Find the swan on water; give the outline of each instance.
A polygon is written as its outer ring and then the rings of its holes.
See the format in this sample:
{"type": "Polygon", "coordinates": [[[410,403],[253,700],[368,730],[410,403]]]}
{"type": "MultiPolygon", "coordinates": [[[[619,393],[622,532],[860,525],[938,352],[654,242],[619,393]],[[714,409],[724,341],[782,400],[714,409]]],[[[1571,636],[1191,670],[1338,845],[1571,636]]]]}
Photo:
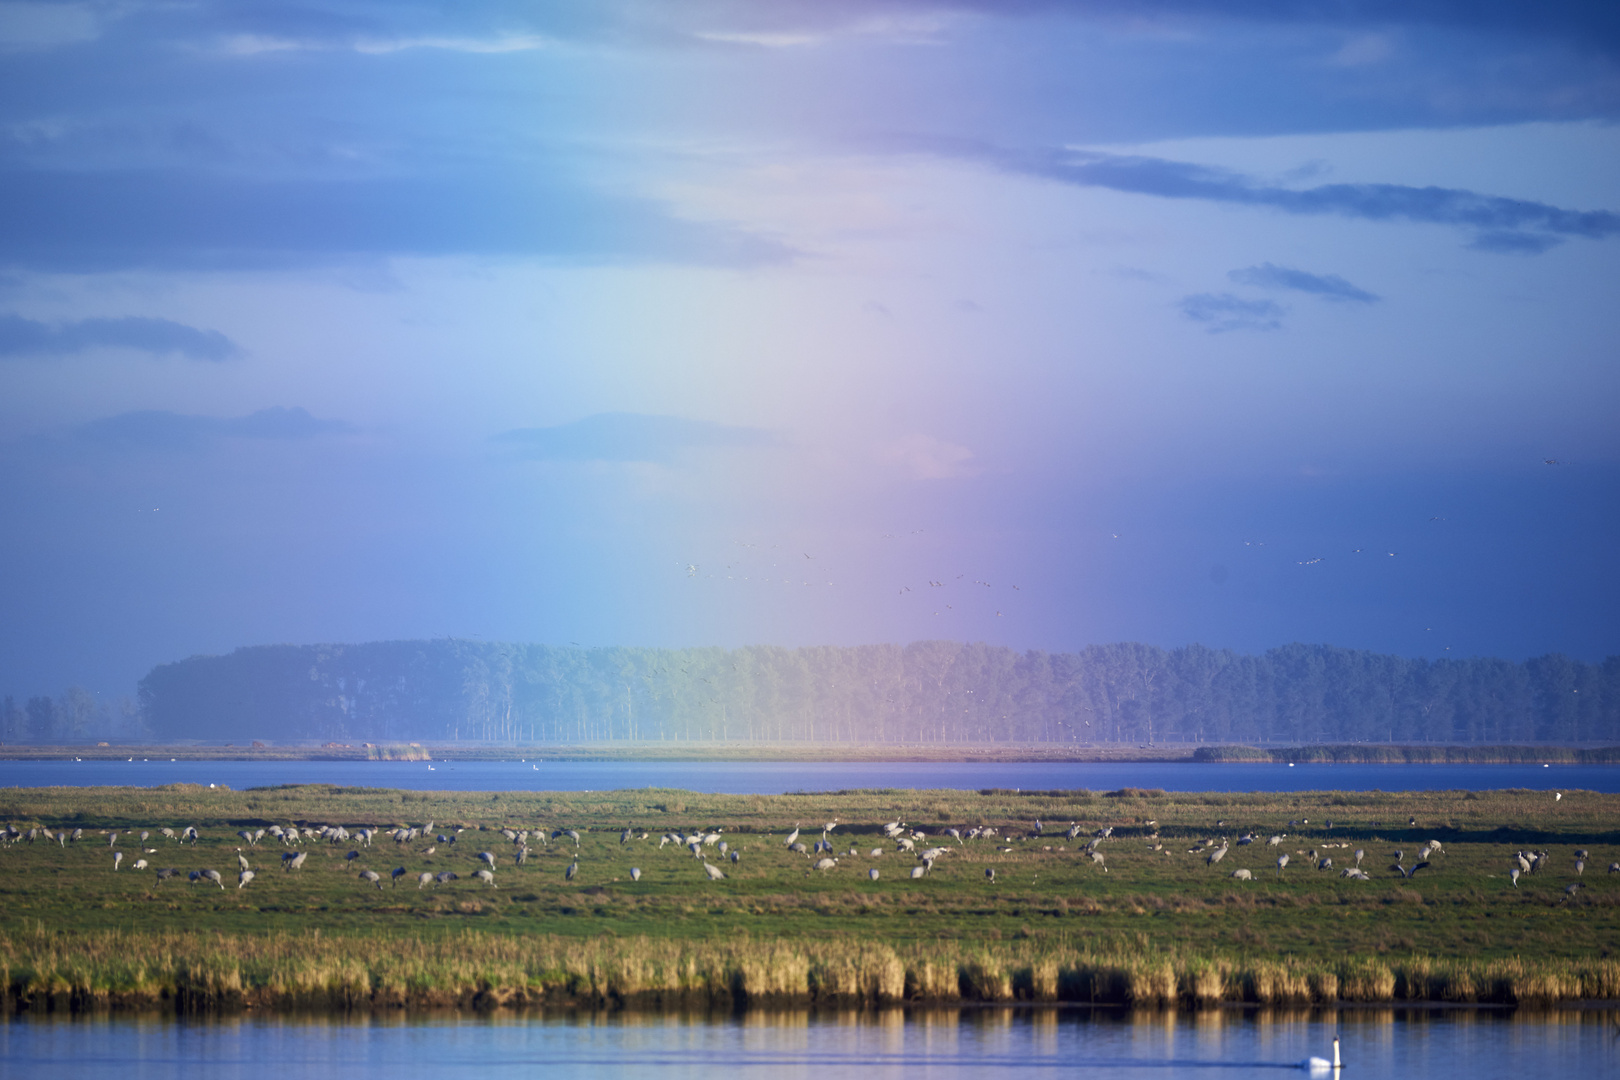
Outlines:
{"type": "Polygon", "coordinates": [[[1337,1036],[1333,1040],[1333,1055],[1331,1061],[1318,1057],[1312,1056],[1301,1062],[1299,1067],[1313,1074],[1325,1074],[1331,1070],[1336,1075],[1342,1067],[1340,1056],[1339,1040],[1337,1036]]]}

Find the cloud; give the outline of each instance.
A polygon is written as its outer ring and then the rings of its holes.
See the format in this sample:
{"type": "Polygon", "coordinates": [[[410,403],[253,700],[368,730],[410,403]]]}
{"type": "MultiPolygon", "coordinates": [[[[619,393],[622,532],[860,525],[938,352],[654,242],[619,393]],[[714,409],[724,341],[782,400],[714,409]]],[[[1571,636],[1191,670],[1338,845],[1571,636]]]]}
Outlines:
{"type": "Polygon", "coordinates": [[[880,451],[886,459],[900,465],[913,479],[932,480],[964,478],[978,475],[982,470],[973,464],[974,454],[969,448],[922,434],[913,434],[883,446],[880,451]]]}
{"type": "Polygon", "coordinates": [[[165,450],[196,450],[216,440],[227,438],[292,441],[327,435],[353,433],[356,429],[345,421],[317,419],[301,407],[270,407],[242,417],[224,418],[181,414],[167,411],[147,410],[120,414],[83,425],[76,431],[80,438],[93,443],[165,450]]]}
{"type": "Polygon", "coordinates": [[[1277,266],[1268,262],[1258,266],[1230,271],[1228,277],[1234,282],[1265,288],[1294,290],[1312,294],[1331,300],[1364,303],[1377,303],[1381,298],[1377,295],[1356,287],[1338,275],[1318,275],[1295,269],[1277,266]]]}
{"type": "Polygon", "coordinates": [[[498,441],[517,445],[522,456],[534,460],[669,463],[682,451],[694,449],[765,446],[773,441],[768,433],[756,429],[730,426],[671,416],[629,413],[603,413],[562,425],[506,431],[494,437],[498,441]]]}
{"type": "Polygon", "coordinates": [[[1479,233],[1469,246],[1475,249],[1494,253],[1513,254],[1540,254],[1561,242],[1555,237],[1514,230],[1491,230],[1479,233]]]}
{"type": "Polygon", "coordinates": [[[654,201],[600,194],[556,179],[557,168],[529,167],[478,174],[344,178],[249,179],[177,169],[40,170],[17,168],[0,170],[0,233],[6,240],[0,263],[51,270],[92,271],[140,267],[220,269],[319,265],[357,256],[468,255],[552,257],[584,262],[647,261],[708,265],[750,266],[788,261],[794,254],[782,244],[726,225],[680,219],[654,201]]]}
{"type": "Polygon", "coordinates": [[[1281,318],[1286,309],[1270,300],[1248,300],[1227,293],[1217,294],[1195,294],[1184,297],[1178,305],[1184,316],[1193,321],[1206,324],[1211,333],[1239,330],[1275,330],[1281,327],[1281,318]]]}
{"type": "Polygon", "coordinates": [[[0,357],[65,355],[95,348],[120,348],[159,354],[176,354],[199,360],[222,361],[239,355],[240,350],[229,338],[216,331],[199,329],[166,319],[145,317],[92,318],[53,325],[13,315],[0,316],[0,357]]]}
{"type": "Polygon", "coordinates": [[[1040,154],[980,150],[975,155],[1008,169],[1072,184],[1167,198],[1190,199],[1268,208],[1299,215],[1332,215],[1372,221],[1401,220],[1476,230],[1475,247],[1489,251],[1529,251],[1538,243],[1543,251],[1569,237],[1604,239],[1620,232],[1620,214],[1605,210],[1575,211],[1535,201],[1486,195],[1464,189],[1376,183],[1341,183],[1294,189],[1268,185],[1236,172],[1163,159],[1073,149],[1040,154]],[[1508,241],[1492,241],[1504,235],[1508,241]]]}

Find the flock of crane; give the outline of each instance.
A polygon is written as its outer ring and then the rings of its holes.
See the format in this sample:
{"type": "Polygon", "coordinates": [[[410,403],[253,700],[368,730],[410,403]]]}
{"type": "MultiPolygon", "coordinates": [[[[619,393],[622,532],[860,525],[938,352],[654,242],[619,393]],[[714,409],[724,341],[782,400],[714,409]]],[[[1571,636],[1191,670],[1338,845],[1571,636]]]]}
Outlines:
{"type": "MultiPolygon", "coordinates": [[[[1067,846],[1037,845],[1039,841],[1063,839],[1097,872],[1110,872],[1104,842],[1118,841],[1111,826],[1090,831],[1076,822],[1054,831],[1038,820],[1022,833],[990,826],[940,829],[935,835],[897,820],[859,830],[883,838],[880,845],[863,847],[852,839],[833,839],[841,824],[835,819],[822,825],[817,839],[796,825],[779,844],[780,852],[804,857],[805,876],[834,872],[842,862],[863,859],[875,862],[888,854],[909,858],[908,879],[927,878],[941,861],[966,851],[969,844],[990,843],[1000,855],[1022,851],[1065,852],[1067,846]]],[[[304,869],[309,852],[306,845],[353,846],[342,858],[351,866],[377,843],[392,838],[397,848],[427,859],[467,850],[456,845],[471,826],[446,827],[438,832],[431,821],[420,827],[349,829],[340,825],[275,825],[238,831],[236,888],[245,889],[258,875],[249,857],[267,836],[280,844],[279,865],[288,874],[304,869]]],[[[497,888],[495,873],[505,859],[520,867],[530,861],[531,845],[573,844],[572,858],[563,872],[566,881],[574,881],[580,872],[581,833],[573,828],[502,829],[490,830],[511,845],[506,855],[482,849],[473,856],[481,864],[470,876],[488,887],[497,888]]],[[[656,851],[670,849],[691,857],[709,882],[727,878],[726,867],[741,864],[744,850],[718,827],[685,832],[674,829],[659,836],[656,851]]],[[[159,884],[182,875],[173,866],[153,867],[147,858],[162,850],[146,844],[198,845],[201,836],[196,826],[104,832],[116,872],[127,858],[118,841],[138,841],[140,855],[130,863],[133,870],[152,870],[159,884]]],[[[1372,881],[1363,865],[1368,850],[1322,841],[1307,849],[1279,850],[1272,864],[1279,880],[1296,857],[1318,872],[1333,872],[1336,852],[1340,879],[1372,881]]],[[[1282,848],[1289,834],[1280,832],[1263,838],[1251,830],[1233,840],[1224,835],[1195,842],[1186,852],[1211,868],[1220,865],[1234,847],[1282,848]]],[[[385,875],[369,868],[358,870],[357,879],[378,889],[414,879],[418,889],[449,884],[462,878],[454,869],[411,871],[401,864],[385,875]]],[[[83,828],[53,830],[43,825],[21,829],[14,824],[0,828],[0,843],[79,843],[87,834],[83,828]]],[[[1388,872],[1406,880],[1434,866],[1446,853],[1440,840],[1430,840],[1416,849],[1416,858],[1408,863],[1404,849],[1391,852],[1388,872]]],[[[1548,851],[1517,851],[1507,867],[1510,884],[1517,889],[1520,878],[1552,869],[1555,860],[1548,851]]],[[[1565,887],[1563,904],[1576,898],[1591,852],[1576,850],[1572,868],[1577,879],[1565,887]]],[[[651,843],[650,832],[625,826],[618,834],[620,848],[651,843]]],[[[211,867],[188,871],[188,881],[226,887],[223,875],[211,867]]],[[[1145,840],[1148,852],[1173,855],[1150,820],[1145,840]]],[[[1254,880],[1255,869],[1240,866],[1226,876],[1237,881],[1254,880]]],[[[865,874],[871,882],[881,879],[879,866],[869,865],[865,874]]],[[[983,868],[986,881],[996,881],[995,866],[983,868]]],[[[642,880],[640,865],[628,870],[633,882],[642,880]]],[[[1608,873],[1620,874],[1620,862],[1611,862],[1608,873]]]]}

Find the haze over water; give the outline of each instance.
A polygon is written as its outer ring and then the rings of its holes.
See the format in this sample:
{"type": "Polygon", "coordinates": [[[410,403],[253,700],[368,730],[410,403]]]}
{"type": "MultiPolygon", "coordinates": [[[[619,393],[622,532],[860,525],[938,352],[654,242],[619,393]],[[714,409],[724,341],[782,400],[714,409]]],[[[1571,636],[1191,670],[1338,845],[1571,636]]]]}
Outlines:
{"type": "Polygon", "coordinates": [[[235,790],[286,783],[317,783],[430,791],[598,791],[651,787],[734,794],[765,794],[869,788],[956,789],[1004,788],[1113,790],[1127,786],[1171,791],[1474,790],[1504,789],[1620,791],[1620,765],[1275,765],[1168,763],[1012,763],[616,761],[484,762],[175,761],[138,759],[134,761],[0,761],[0,786],[154,786],[170,783],[222,784],[235,790]]]}

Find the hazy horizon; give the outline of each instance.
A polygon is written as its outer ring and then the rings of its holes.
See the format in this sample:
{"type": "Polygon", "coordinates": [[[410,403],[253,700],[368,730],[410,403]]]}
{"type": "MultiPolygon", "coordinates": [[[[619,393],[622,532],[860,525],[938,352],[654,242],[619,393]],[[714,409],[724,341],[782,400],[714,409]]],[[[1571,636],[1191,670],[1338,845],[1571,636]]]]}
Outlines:
{"type": "Polygon", "coordinates": [[[257,644],[446,638],[654,648],[835,645],[952,640],[1061,653],[1118,641],[1259,653],[1297,641],[1416,658],[1566,656],[1591,664],[1620,653],[1620,364],[1620,126],[1620,15],[1576,0],[1541,5],[1232,3],[1213,15],[1184,0],[780,0],[611,0],[443,5],[324,0],[297,6],[0,2],[0,694],[127,693],[155,664],[257,644]]]}

